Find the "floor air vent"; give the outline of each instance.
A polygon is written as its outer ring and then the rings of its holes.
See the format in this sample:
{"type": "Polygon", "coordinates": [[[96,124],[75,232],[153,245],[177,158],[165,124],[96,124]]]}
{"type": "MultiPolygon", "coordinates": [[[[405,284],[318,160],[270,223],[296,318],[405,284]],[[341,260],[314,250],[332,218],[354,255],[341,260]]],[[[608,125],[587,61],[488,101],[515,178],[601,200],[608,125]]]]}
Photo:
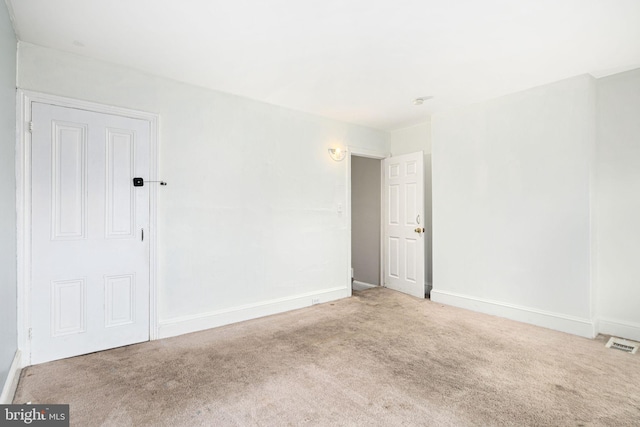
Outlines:
{"type": "Polygon", "coordinates": [[[637,352],[640,347],[640,343],[619,338],[611,337],[607,343],[605,347],[620,350],[633,354],[637,352]]]}

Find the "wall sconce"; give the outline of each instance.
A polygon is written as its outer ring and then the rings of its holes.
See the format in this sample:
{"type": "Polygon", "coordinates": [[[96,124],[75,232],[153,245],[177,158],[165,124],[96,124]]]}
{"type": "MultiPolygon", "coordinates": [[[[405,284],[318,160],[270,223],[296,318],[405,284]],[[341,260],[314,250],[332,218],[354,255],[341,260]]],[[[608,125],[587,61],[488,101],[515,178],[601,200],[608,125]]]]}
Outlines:
{"type": "Polygon", "coordinates": [[[332,148],[328,149],[330,156],[334,161],[341,161],[345,158],[346,154],[346,150],[342,150],[339,148],[332,148]]]}

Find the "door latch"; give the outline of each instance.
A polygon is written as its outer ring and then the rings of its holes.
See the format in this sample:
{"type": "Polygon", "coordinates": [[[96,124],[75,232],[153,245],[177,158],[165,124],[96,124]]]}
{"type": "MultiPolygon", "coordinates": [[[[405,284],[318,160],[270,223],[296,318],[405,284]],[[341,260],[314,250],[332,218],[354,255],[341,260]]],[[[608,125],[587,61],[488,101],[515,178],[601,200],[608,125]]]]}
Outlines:
{"type": "MultiPolygon", "coordinates": [[[[133,186],[136,187],[140,187],[144,186],[145,183],[144,179],[141,177],[134,177],[133,180],[133,186]]],[[[160,185],[165,186],[168,184],[164,181],[146,181],[146,182],[151,183],[160,183],[160,185]]]]}

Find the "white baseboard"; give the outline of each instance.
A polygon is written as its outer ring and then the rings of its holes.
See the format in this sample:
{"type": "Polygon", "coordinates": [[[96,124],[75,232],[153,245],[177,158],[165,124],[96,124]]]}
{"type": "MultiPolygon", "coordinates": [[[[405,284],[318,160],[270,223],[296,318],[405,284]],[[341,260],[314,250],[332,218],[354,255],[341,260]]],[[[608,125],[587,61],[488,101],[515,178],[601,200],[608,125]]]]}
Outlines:
{"type": "Polygon", "coordinates": [[[230,308],[207,313],[164,320],[159,321],[158,338],[165,338],[203,330],[275,314],[306,307],[319,303],[323,303],[351,296],[351,287],[347,288],[335,288],[257,303],[230,308]]]}
{"type": "Polygon", "coordinates": [[[21,370],[20,365],[21,357],[20,350],[17,350],[15,354],[11,365],[4,385],[0,397],[0,404],[11,404],[15,395],[16,390],[18,385],[19,378],[21,370]]]}
{"type": "Polygon", "coordinates": [[[518,321],[568,333],[589,338],[594,338],[597,334],[594,322],[589,320],[516,305],[467,296],[434,289],[431,292],[431,300],[440,303],[518,321]]]}
{"type": "Polygon", "coordinates": [[[640,341],[640,324],[607,318],[598,318],[598,332],[604,334],[637,341],[640,341]]]}
{"type": "Polygon", "coordinates": [[[361,290],[373,288],[378,287],[377,285],[370,284],[368,283],[355,280],[352,283],[352,288],[356,289],[357,290],[361,290]]]}

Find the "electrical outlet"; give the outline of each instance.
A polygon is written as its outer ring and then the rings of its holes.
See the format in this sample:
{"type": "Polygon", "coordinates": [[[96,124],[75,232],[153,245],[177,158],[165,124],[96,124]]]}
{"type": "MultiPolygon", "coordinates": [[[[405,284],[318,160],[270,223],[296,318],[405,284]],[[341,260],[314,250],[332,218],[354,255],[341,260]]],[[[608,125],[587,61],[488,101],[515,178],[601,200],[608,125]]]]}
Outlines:
{"type": "Polygon", "coordinates": [[[313,300],[312,298],[311,304],[314,305],[318,304],[320,303],[320,299],[318,298],[314,298],[313,300]]]}

